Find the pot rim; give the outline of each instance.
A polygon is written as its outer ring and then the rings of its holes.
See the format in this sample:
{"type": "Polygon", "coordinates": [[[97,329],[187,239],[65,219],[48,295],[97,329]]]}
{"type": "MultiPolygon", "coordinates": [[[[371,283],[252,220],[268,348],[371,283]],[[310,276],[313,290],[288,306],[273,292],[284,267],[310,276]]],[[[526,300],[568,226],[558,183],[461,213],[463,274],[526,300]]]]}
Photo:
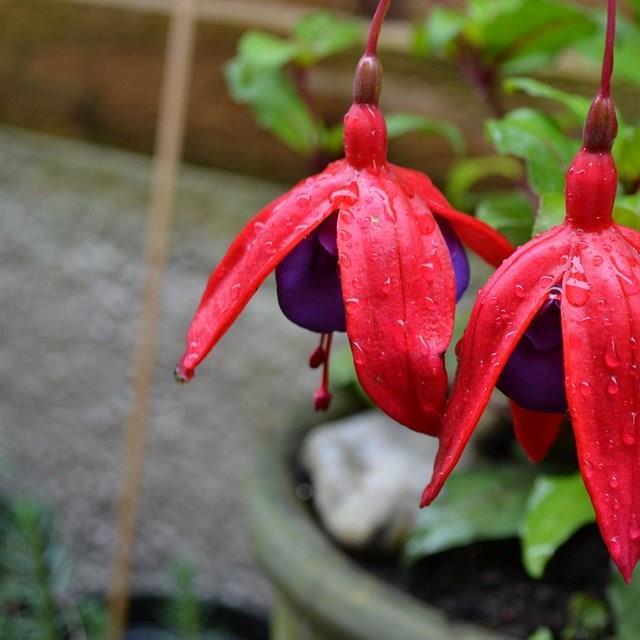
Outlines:
{"type": "Polygon", "coordinates": [[[281,596],[320,627],[328,630],[328,637],[361,640],[512,640],[513,636],[498,633],[472,624],[452,621],[441,611],[424,603],[375,577],[351,562],[345,554],[336,547],[319,527],[305,502],[296,495],[292,472],[301,441],[311,429],[312,425],[295,422],[287,427],[271,430],[258,450],[248,479],[246,501],[246,516],[249,536],[256,559],[281,596]]]}

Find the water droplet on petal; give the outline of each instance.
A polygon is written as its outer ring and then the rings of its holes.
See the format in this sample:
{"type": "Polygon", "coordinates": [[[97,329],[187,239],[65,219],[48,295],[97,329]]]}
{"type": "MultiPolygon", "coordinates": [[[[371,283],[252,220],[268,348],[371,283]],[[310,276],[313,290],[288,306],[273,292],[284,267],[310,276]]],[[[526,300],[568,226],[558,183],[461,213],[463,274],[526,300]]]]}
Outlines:
{"type": "Polygon", "coordinates": [[[568,302],[574,306],[580,307],[585,305],[588,301],[590,296],[590,286],[586,279],[585,272],[579,256],[573,256],[571,262],[570,272],[565,284],[565,292],[568,302]]]}
{"type": "Polygon", "coordinates": [[[609,484],[611,488],[617,488],[619,485],[619,479],[617,475],[618,474],[612,473],[609,479],[609,484]]]}
{"type": "Polygon", "coordinates": [[[387,277],[383,283],[381,288],[383,293],[385,294],[389,294],[391,290],[391,277],[387,277]]]}
{"type": "Polygon", "coordinates": [[[276,249],[272,241],[266,241],[263,246],[263,250],[267,255],[271,255],[275,254],[277,250],[276,249]]]}
{"type": "Polygon", "coordinates": [[[593,257],[593,264],[596,268],[597,267],[601,266],[603,262],[603,258],[601,256],[597,255],[593,257]]]}
{"type": "Polygon", "coordinates": [[[617,379],[615,376],[611,376],[607,384],[607,391],[609,395],[616,395],[619,391],[619,384],[617,379]]]}
{"type": "Polygon", "coordinates": [[[554,277],[550,275],[544,275],[540,277],[539,281],[539,285],[544,288],[548,288],[552,285],[554,281],[554,277]]]}
{"type": "Polygon", "coordinates": [[[296,202],[299,208],[304,209],[308,208],[308,205],[309,207],[311,201],[309,196],[307,195],[301,195],[297,198],[296,202]]]}
{"type": "Polygon", "coordinates": [[[619,367],[620,363],[616,347],[615,341],[612,337],[607,346],[605,354],[605,362],[607,366],[611,369],[615,369],[619,367]]]}
{"type": "Polygon", "coordinates": [[[353,205],[358,200],[359,192],[358,186],[354,181],[352,183],[342,188],[335,191],[330,195],[329,200],[332,205],[338,208],[342,205],[353,205]]]}
{"type": "Polygon", "coordinates": [[[591,396],[592,390],[590,383],[586,381],[581,381],[579,389],[580,389],[580,393],[585,397],[591,396]]]}
{"type": "Polygon", "coordinates": [[[232,300],[235,301],[238,299],[240,291],[241,285],[239,284],[234,284],[231,288],[230,295],[232,300]]]}
{"type": "Polygon", "coordinates": [[[515,289],[515,293],[518,298],[522,299],[526,297],[526,291],[524,285],[521,283],[517,283],[515,289]]]}

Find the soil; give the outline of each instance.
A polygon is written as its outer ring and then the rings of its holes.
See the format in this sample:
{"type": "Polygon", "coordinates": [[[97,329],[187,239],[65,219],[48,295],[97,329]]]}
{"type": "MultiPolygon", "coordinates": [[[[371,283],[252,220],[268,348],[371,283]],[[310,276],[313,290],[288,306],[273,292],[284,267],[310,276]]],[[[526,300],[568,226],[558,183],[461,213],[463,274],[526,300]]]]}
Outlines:
{"type": "Polygon", "coordinates": [[[610,573],[610,565],[608,555],[595,525],[583,528],[562,547],[550,563],[542,580],[535,580],[527,575],[521,563],[519,542],[515,539],[479,543],[428,557],[411,568],[402,568],[395,559],[352,556],[355,562],[384,580],[393,584],[417,598],[443,610],[452,618],[477,624],[515,637],[526,638],[540,627],[546,627],[558,635],[566,625],[568,603],[573,594],[579,591],[604,600],[604,589],[610,573]]]}
{"type": "MultiPolygon", "coordinates": [[[[610,577],[611,566],[609,557],[596,525],[587,525],[571,537],[556,553],[549,563],[542,579],[538,580],[529,577],[522,564],[519,539],[480,542],[464,547],[432,555],[409,567],[403,566],[397,557],[374,554],[356,554],[349,550],[342,549],[359,566],[418,599],[442,610],[452,619],[473,623],[516,638],[526,638],[542,627],[547,627],[557,639],[568,622],[567,612],[570,598],[579,592],[596,598],[606,603],[605,589],[610,577]]],[[[310,477],[298,466],[295,473],[297,482],[310,483],[310,477]]],[[[611,637],[611,629],[607,629],[600,638],[589,636],[590,640],[603,640],[611,637]]],[[[500,448],[492,442],[490,448],[494,459],[500,448]]],[[[321,525],[314,511],[315,520],[321,525]]],[[[313,499],[309,504],[313,510],[313,499]]]]}

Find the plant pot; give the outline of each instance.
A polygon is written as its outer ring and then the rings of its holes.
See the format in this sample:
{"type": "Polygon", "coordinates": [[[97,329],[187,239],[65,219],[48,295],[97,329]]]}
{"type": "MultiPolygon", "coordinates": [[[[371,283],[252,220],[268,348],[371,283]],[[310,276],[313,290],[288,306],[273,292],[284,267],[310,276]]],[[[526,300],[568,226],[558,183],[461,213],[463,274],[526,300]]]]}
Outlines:
{"type": "Polygon", "coordinates": [[[249,533],[257,560],[275,588],[276,602],[271,621],[271,639],[276,640],[505,640],[511,637],[467,624],[451,622],[438,610],[425,605],[416,599],[385,583],[356,566],[322,531],[308,505],[296,495],[294,473],[296,456],[302,439],[311,427],[298,424],[278,431],[259,449],[249,480],[247,503],[249,533]]]}

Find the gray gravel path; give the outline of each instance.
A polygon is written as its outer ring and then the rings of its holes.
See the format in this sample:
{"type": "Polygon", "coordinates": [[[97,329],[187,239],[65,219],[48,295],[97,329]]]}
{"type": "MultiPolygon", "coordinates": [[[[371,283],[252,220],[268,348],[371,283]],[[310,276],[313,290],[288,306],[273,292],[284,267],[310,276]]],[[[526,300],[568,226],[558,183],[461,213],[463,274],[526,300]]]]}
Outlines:
{"type": "MultiPolygon", "coordinates": [[[[143,271],[141,258],[150,166],[148,158],[0,127],[0,425],[3,491],[34,495],[55,508],[62,539],[77,558],[77,589],[102,591],[105,587],[113,546],[114,501],[119,478],[123,420],[129,409],[129,366],[143,271]]],[[[192,384],[181,388],[172,381],[172,367],[182,348],[183,335],[211,268],[243,221],[280,191],[280,186],[230,174],[186,167],[182,174],[165,291],[153,410],[154,415],[144,485],[140,532],[135,555],[135,589],[166,588],[168,561],[185,556],[197,562],[202,592],[263,606],[271,597],[252,560],[242,528],[242,479],[259,435],[281,424],[310,394],[316,379],[304,366],[315,337],[291,325],[278,314],[273,283],[267,282],[192,384]]]]}

